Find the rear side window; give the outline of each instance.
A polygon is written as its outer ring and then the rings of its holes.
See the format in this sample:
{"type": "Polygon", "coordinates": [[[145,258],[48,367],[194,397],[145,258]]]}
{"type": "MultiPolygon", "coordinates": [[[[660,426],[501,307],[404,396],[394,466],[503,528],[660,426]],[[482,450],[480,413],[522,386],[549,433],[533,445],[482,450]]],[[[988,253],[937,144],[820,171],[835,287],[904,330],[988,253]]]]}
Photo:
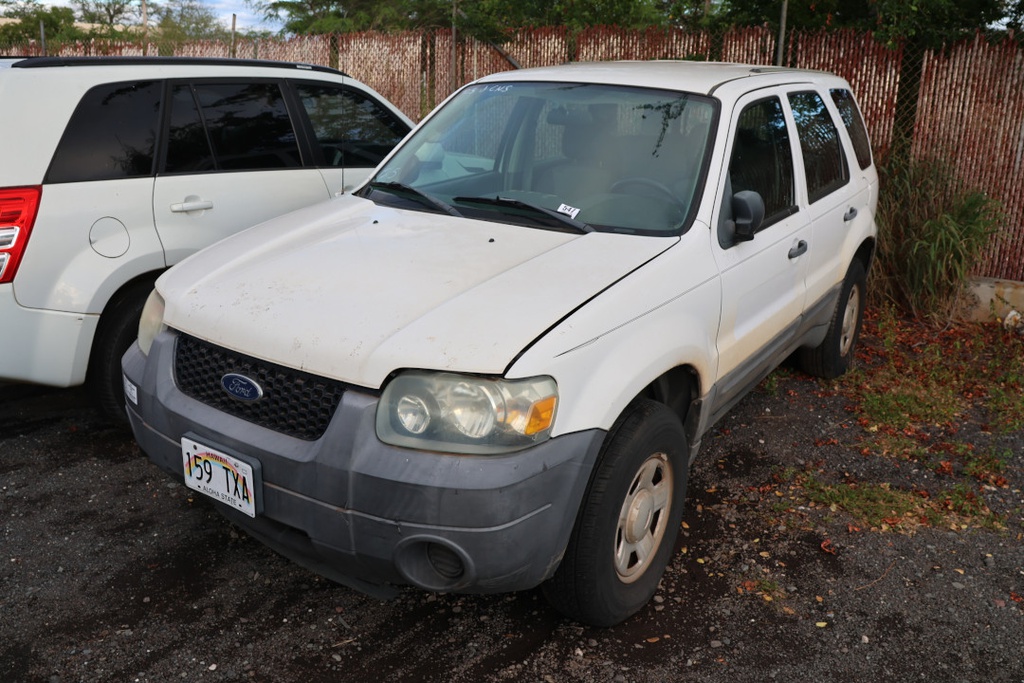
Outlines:
{"type": "Polygon", "coordinates": [[[849,173],[836,126],[822,98],[815,92],[790,93],[789,98],[797,128],[805,169],[809,202],[813,203],[845,185],[849,179],[849,173]]]}
{"type": "Polygon", "coordinates": [[[315,138],[323,154],[323,162],[328,166],[375,167],[408,132],[408,127],[380,104],[362,93],[351,89],[338,86],[303,83],[296,85],[296,90],[310,121],[315,138]]]}
{"type": "Polygon", "coordinates": [[[867,169],[872,163],[870,142],[862,116],[851,93],[844,89],[831,89],[830,94],[832,99],[839,111],[840,115],[853,143],[856,158],[861,169],[867,169]]]}
{"type": "Polygon", "coordinates": [[[161,102],[162,84],[158,81],[103,84],[90,89],[83,97],[68,123],[51,163],[45,179],[46,184],[119,179],[152,175],[155,144],[161,102]]]}
{"type": "Polygon", "coordinates": [[[738,122],[730,165],[730,177],[733,193],[745,190],[752,190],[759,193],[765,204],[765,226],[796,212],[794,181],[794,168],[789,135],[781,103],[778,98],[770,98],[750,104],[741,112],[738,122]]]}
{"type": "Polygon", "coordinates": [[[170,173],[192,173],[215,170],[216,166],[208,138],[190,85],[176,85],[171,89],[170,125],[164,169],[170,173]]]}
{"type": "Polygon", "coordinates": [[[292,168],[302,166],[296,135],[279,84],[275,82],[249,82],[245,83],[204,83],[175,85],[172,91],[170,123],[165,169],[168,173],[194,172],[206,170],[235,171],[292,168]]]}

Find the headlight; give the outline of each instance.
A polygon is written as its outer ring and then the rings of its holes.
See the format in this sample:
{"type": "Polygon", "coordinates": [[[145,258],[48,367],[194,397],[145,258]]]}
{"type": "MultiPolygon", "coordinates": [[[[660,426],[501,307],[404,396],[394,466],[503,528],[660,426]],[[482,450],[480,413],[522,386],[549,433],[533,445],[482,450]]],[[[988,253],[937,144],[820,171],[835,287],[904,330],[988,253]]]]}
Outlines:
{"type": "Polygon", "coordinates": [[[163,329],[164,301],[158,292],[154,289],[149,296],[144,306],[140,320],[138,334],[138,342],[143,355],[148,355],[156,335],[163,329]]]}
{"type": "Polygon", "coordinates": [[[457,374],[410,371],[398,376],[385,389],[377,409],[376,428],[378,437],[385,443],[412,448],[467,454],[497,454],[523,449],[549,438],[557,405],[557,388],[552,377],[542,377],[519,380],[491,379],[457,374]]]}

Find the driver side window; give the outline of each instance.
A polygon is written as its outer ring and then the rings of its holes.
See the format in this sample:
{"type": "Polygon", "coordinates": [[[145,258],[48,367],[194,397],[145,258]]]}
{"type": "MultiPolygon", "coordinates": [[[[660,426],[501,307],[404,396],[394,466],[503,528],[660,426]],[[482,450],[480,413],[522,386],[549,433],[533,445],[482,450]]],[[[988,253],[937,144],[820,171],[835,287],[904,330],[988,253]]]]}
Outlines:
{"type": "Polygon", "coordinates": [[[364,167],[371,168],[377,165],[408,132],[408,127],[373,99],[353,89],[316,83],[298,83],[296,91],[307,115],[323,159],[320,163],[327,166],[364,167]]]}
{"type": "Polygon", "coordinates": [[[764,201],[765,213],[762,229],[796,212],[794,169],[790,140],[781,102],[778,98],[772,97],[755,102],[745,107],[738,119],[729,170],[731,185],[730,202],[731,195],[744,190],[756,191],[764,201]]]}

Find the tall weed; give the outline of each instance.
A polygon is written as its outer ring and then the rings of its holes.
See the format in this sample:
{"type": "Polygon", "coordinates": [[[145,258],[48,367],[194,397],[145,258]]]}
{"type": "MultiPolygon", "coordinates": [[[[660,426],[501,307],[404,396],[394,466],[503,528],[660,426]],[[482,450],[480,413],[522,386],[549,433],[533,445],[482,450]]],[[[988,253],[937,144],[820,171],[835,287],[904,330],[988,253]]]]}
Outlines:
{"type": "Polygon", "coordinates": [[[877,218],[879,226],[879,241],[876,277],[873,288],[876,296],[894,303],[913,316],[947,320],[955,315],[961,305],[970,275],[977,265],[989,239],[1003,219],[1000,202],[961,181],[950,164],[941,159],[891,160],[880,168],[880,194],[877,218]]]}

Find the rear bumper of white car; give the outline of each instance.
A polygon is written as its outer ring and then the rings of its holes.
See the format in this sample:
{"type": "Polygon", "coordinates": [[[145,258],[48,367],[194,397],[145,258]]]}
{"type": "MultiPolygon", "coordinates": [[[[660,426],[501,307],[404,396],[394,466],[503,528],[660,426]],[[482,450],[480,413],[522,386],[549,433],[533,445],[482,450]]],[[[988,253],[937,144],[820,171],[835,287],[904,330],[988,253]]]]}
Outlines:
{"type": "Polygon", "coordinates": [[[181,440],[184,436],[252,464],[261,471],[262,483],[256,491],[260,511],[252,518],[220,502],[216,506],[235,523],[278,552],[331,579],[375,595],[386,595],[394,584],[412,584],[428,590],[471,593],[505,592],[530,588],[550,577],[560,562],[605,432],[596,430],[565,435],[520,452],[497,456],[458,456],[392,447],[379,441],[375,433],[376,394],[360,388],[347,387],[322,436],[314,439],[295,438],[217,409],[180,391],[175,378],[176,334],[161,333],[146,359],[135,344],[124,357],[123,370],[130,385],[127,409],[137,441],[152,460],[180,480],[185,480],[181,440]]]}
{"type": "Polygon", "coordinates": [[[15,299],[12,285],[0,285],[0,327],[3,337],[0,353],[0,380],[29,382],[61,387],[75,386],[84,383],[92,340],[98,323],[98,316],[94,315],[28,308],[19,305],[15,299]]]}

